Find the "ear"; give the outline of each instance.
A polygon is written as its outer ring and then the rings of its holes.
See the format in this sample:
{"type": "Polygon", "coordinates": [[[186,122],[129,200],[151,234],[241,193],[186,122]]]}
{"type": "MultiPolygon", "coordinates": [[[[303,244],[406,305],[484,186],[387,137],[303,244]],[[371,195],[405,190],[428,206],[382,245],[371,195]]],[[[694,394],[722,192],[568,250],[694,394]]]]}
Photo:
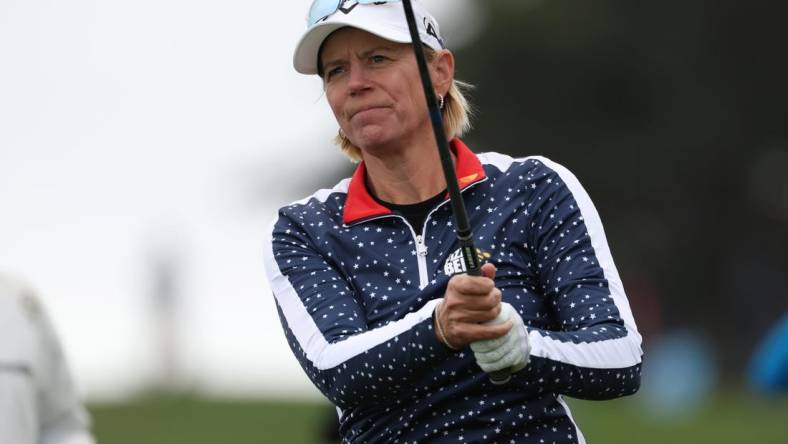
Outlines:
{"type": "Polygon", "coordinates": [[[435,59],[431,63],[431,71],[433,85],[437,93],[438,93],[444,96],[448,93],[454,79],[454,57],[452,52],[446,49],[437,51],[435,59]]]}

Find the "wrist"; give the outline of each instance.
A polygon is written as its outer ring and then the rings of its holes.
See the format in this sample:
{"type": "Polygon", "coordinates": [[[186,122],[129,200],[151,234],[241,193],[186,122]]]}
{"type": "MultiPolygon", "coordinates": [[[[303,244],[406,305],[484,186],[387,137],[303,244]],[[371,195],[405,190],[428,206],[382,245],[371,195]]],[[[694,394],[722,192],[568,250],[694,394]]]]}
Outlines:
{"type": "Polygon", "coordinates": [[[443,303],[442,302],[436,306],[435,313],[435,328],[439,341],[444,344],[448,348],[456,351],[461,349],[451,344],[447,339],[440,321],[440,314],[443,303]]]}

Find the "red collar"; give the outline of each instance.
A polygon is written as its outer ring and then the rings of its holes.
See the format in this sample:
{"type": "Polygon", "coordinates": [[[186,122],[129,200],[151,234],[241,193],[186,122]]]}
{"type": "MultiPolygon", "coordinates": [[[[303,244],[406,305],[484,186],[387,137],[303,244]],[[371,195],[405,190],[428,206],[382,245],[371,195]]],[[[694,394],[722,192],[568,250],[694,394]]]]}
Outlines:
{"type": "MultiPolygon", "coordinates": [[[[348,225],[369,218],[393,214],[391,210],[375,201],[367,188],[365,179],[366,175],[366,168],[364,162],[361,162],[351,179],[343,212],[343,222],[348,225]]],[[[455,138],[450,141],[450,148],[456,157],[455,172],[458,178],[460,189],[464,189],[470,185],[486,178],[482,165],[474,153],[459,139],[455,138]]]]}

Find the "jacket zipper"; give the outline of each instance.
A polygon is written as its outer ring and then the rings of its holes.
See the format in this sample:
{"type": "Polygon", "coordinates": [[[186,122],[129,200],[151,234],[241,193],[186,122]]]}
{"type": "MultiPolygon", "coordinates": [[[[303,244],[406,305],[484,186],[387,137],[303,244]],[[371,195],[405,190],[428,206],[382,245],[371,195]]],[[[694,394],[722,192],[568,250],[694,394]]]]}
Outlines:
{"type": "Polygon", "coordinates": [[[439,209],[449,201],[444,201],[431,210],[427,215],[423,224],[420,236],[416,235],[415,231],[405,219],[403,218],[406,224],[410,227],[416,243],[416,249],[420,281],[419,289],[424,289],[429,283],[429,273],[427,263],[428,248],[425,243],[426,229],[427,226],[433,213],[439,209]]]}
{"type": "MultiPolygon", "coordinates": [[[[449,202],[448,200],[441,203],[430,211],[426,217],[422,229],[421,234],[417,235],[414,229],[404,217],[398,215],[390,214],[380,216],[365,220],[362,222],[368,222],[379,219],[390,217],[400,218],[410,230],[415,242],[419,276],[419,289],[424,289],[429,283],[429,275],[427,261],[428,248],[425,243],[426,227],[433,213],[449,202]]],[[[487,182],[487,177],[466,187],[462,192],[464,192],[469,189],[480,183],[487,182]]]]}
{"type": "Polygon", "coordinates": [[[422,235],[416,235],[416,248],[420,281],[419,289],[423,289],[428,285],[429,281],[429,277],[427,267],[427,247],[424,243],[424,239],[422,235]]]}

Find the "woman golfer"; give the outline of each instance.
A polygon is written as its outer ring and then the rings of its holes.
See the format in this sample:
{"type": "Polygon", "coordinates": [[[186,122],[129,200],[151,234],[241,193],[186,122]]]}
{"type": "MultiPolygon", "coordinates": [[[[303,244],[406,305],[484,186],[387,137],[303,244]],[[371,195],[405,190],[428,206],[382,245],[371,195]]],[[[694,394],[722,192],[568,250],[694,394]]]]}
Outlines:
{"type": "Polygon", "coordinates": [[[342,442],[456,442],[575,443],[584,441],[562,396],[605,400],[635,393],[639,387],[641,356],[640,338],[597,213],[587,193],[567,169],[543,157],[512,158],[498,153],[475,154],[459,138],[468,127],[468,105],[454,76],[454,56],[445,47],[437,22],[419,2],[412,3],[461,190],[480,254],[486,261],[480,277],[466,275],[431,124],[401,1],[316,1],[309,11],[308,28],[295,49],[294,64],[298,73],[319,75],[339,129],[337,140],[345,154],[360,163],[352,177],[281,209],[271,229],[265,252],[266,268],[288,342],[311,381],[338,407],[342,442]],[[494,385],[487,372],[510,371],[510,381],[494,385]]]}

